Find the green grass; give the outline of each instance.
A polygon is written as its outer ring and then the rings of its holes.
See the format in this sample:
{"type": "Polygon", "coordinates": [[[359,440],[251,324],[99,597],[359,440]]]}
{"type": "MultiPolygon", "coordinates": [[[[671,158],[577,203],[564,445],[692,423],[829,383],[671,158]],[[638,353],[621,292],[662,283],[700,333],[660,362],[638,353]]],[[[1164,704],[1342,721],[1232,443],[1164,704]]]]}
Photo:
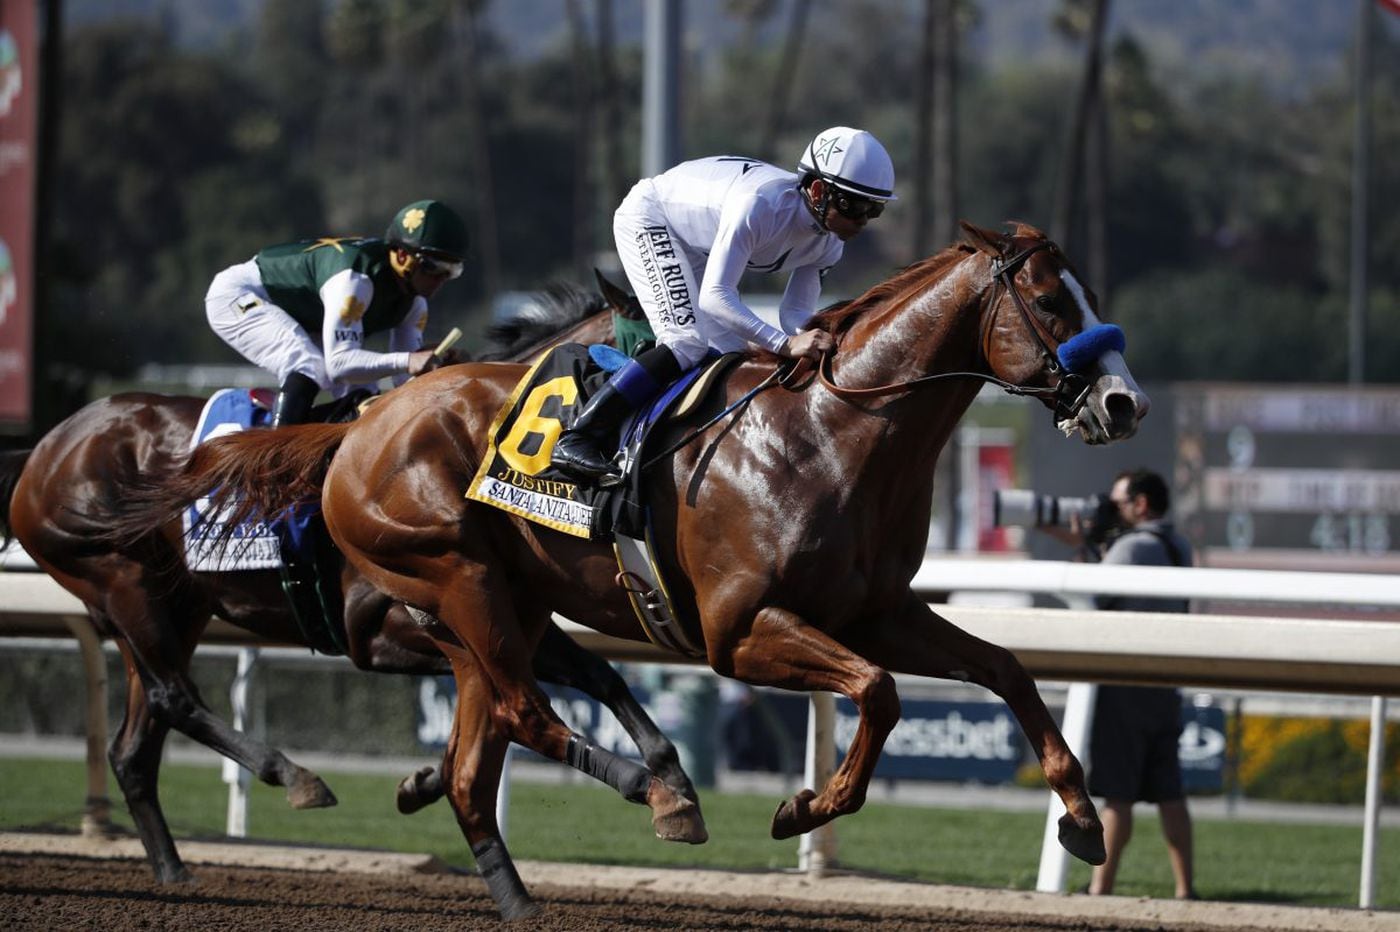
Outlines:
{"type": "MultiPolygon", "coordinates": [[[[516,858],[617,864],[738,869],[794,868],[797,841],[772,841],[767,828],[777,797],[707,792],[702,800],[711,840],[703,846],[667,844],[652,836],[647,809],[620,801],[610,790],[592,785],[547,786],[515,783],[508,828],[510,849],[516,858]]],[[[870,803],[858,814],[838,821],[839,859],[844,867],[935,882],[998,888],[1034,888],[1044,814],[940,809],[870,803]]],[[[1196,820],[1197,885],[1204,898],[1354,907],[1358,893],[1361,828],[1196,820]]],[[[250,836],[257,839],[432,853],[452,864],[471,867],[472,861],[448,807],[440,803],[410,817],[399,816],[393,805],[396,776],[331,774],[326,778],[341,801],[334,809],[298,812],[287,807],[281,790],[255,784],[250,799],[250,836]]],[[[85,784],[81,763],[0,759],[0,829],[77,830],[85,784]]],[[[176,837],[214,837],[223,833],[227,795],[217,768],[166,765],[162,772],[162,800],[176,837]]],[[[1156,818],[1140,817],[1115,891],[1123,895],[1168,897],[1173,889],[1156,818]]],[[[1400,831],[1387,829],[1380,838],[1377,900],[1380,908],[1400,908],[1400,831]]],[[[1076,863],[1070,874],[1071,889],[1088,882],[1088,867],[1076,863]]],[[[115,822],[132,827],[113,783],[115,822]]]]}

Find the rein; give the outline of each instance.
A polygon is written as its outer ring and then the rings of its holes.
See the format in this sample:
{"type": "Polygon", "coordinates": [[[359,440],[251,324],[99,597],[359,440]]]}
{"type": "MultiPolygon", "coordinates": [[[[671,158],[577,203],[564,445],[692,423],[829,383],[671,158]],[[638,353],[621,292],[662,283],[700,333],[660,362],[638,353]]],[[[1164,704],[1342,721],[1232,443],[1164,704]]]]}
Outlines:
{"type": "Polygon", "coordinates": [[[1025,260],[1038,251],[1053,248],[1051,243],[1043,240],[1011,256],[992,259],[990,271],[993,288],[991,303],[995,308],[997,286],[1003,287],[1010,295],[1027,328],[1038,343],[1048,374],[1058,377],[1055,386],[1033,387],[1016,385],[988,373],[961,371],[932,374],[905,381],[867,388],[847,388],[836,385],[830,373],[833,351],[824,353],[818,366],[818,376],[824,386],[839,397],[851,399],[875,398],[908,391],[936,382],[955,379],[974,379],[997,386],[1009,394],[1054,399],[1056,412],[1068,418],[1076,416],[1085,404],[1092,387],[1088,380],[1067,370],[1049,348],[1012,279],[1015,271],[1025,260]]]}
{"type": "MultiPolygon", "coordinates": [[[[847,388],[836,385],[830,373],[833,351],[824,352],[816,366],[817,378],[833,394],[846,399],[867,399],[910,391],[932,383],[956,379],[973,379],[995,385],[1009,394],[1053,400],[1056,414],[1072,420],[1083,409],[1092,388],[1090,381],[1066,368],[1051,350],[1013,281],[1014,272],[1025,260],[1038,251],[1055,248],[1051,242],[1042,241],[1008,257],[999,257],[992,260],[990,270],[993,289],[990,303],[995,308],[997,286],[1003,287],[1010,295],[1025,325],[1037,342],[1048,374],[1058,377],[1055,386],[1031,387],[1014,384],[989,373],[961,371],[932,374],[901,382],[866,388],[847,388]]],[[[748,403],[761,392],[781,384],[798,391],[792,385],[811,369],[804,368],[805,358],[779,367],[761,382],[704,424],[688,432],[679,440],[647,460],[640,468],[645,470],[696,439],[711,427],[748,403]]]]}
{"type": "Polygon", "coordinates": [[[641,471],[649,469],[663,458],[675,452],[699,437],[711,427],[741,407],[746,405],[761,392],[774,387],[785,374],[785,367],[780,366],[767,376],[758,384],[705,423],[685,434],[682,438],[649,459],[640,466],[641,471]]]}

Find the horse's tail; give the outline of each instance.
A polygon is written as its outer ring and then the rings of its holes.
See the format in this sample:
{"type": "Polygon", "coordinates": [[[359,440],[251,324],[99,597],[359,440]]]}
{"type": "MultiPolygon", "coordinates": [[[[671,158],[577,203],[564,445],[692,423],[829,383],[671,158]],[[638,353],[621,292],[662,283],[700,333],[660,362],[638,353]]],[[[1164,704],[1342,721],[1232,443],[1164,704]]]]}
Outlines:
{"type": "Polygon", "coordinates": [[[130,544],[178,519],[184,509],[202,498],[210,500],[205,515],[218,515],[219,526],[207,529],[210,542],[226,545],[234,539],[241,525],[250,520],[276,518],[297,505],[318,499],[329,464],[352,423],[311,424],[248,430],[213,439],[197,447],[185,461],[149,473],[126,494],[109,519],[107,537],[116,545],[130,544]]]}
{"type": "Polygon", "coordinates": [[[9,516],[10,505],[20,476],[33,451],[29,449],[0,451],[0,548],[6,546],[13,537],[9,516]]]}

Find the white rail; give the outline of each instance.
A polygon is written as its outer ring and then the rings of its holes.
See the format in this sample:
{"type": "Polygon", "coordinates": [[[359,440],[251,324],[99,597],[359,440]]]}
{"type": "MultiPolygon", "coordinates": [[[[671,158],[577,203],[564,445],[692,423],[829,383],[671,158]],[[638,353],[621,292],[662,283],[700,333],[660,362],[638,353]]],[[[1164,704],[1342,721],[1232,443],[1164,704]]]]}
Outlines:
{"type": "MultiPolygon", "coordinates": [[[[1105,612],[937,604],[936,611],[970,633],[1012,650],[1034,676],[1059,680],[1113,681],[1385,696],[1400,694],[1400,621],[1105,612]]],[[[914,579],[915,591],[929,598],[946,592],[991,591],[1081,597],[1094,594],[1380,608],[1400,607],[1400,587],[1390,577],[1366,574],[1309,573],[1193,568],[1109,566],[1038,561],[944,558],[927,560],[914,579]]],[[[0,572],[0,635],[71,637],[68,625],[87,618],[79,601],[41,574],[0,572]]],[[[611,659],[678,662],[647,644],[614,639],[566,622],[565,627],[585,646],[611,659]]],[[[215,621],[209,629],[210,640],[221,643],[266,644],[253,636],[215,621]]],[[[1368,805],[1363,867],[1374,863],[1374,824],[1379,806],[1368,805]]],[[[1067,723],[1086,722],[1085,708],[1066,709],[1067,723]]],[[[1087,735],[1069,734],[1065,734],[1077,752],[1086,751],[1087,735]]],[[[1362,905],[1367,906],[1374,878],[1362,876],[1362,905]]],[[[813,773],[829,772],[831,762],[814,759],[808,764],[813,773]]],[[[1368,782],[1378,779],[1382,764],[1373,753],[1368,782]]],[[[1055,876],[1042,862],[1042,884],[1055,876]]],[[[89,764],[106,770],[99,753],[89,764]]],[[[1380,700],[1380,714],[1372,723],[1384,721],[1384,700],[1380,700]]]]}

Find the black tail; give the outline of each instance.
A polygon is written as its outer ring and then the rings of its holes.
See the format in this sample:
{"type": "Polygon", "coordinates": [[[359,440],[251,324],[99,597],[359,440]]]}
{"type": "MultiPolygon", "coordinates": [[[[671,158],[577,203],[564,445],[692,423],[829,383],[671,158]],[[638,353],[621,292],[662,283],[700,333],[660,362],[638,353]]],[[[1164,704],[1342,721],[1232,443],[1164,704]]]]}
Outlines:
{"type": "Polygon", "coordinates": [[[22,450],[0,451],[0,547],[7,545],[13,536],[12,528],[9,517],[10,506],[18,480],[32,452],[32,448],[22,450]]]}

